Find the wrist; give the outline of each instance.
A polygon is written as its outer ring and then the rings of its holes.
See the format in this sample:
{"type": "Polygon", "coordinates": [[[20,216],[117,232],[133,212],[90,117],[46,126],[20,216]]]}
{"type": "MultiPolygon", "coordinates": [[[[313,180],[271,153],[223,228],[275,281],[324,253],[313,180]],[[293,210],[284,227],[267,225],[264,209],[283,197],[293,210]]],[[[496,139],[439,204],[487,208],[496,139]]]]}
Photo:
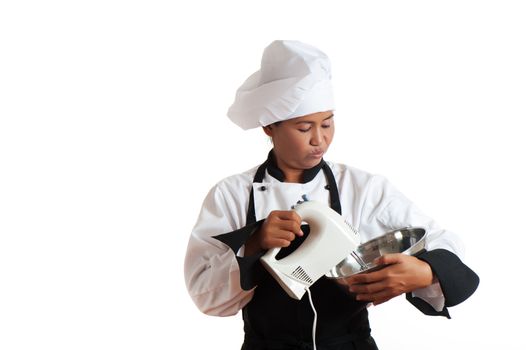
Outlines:
{"type": "Polygon", "coordinates": [[[431,285],[436,282],[436,277],[431,267],[427,262],[420,260],[424,269],[425,273],[423,275],[423,280],[424,286],[422,287],[427,287],[431,285]]]}
{"type": "Polygon", "coordinates": [[[247,256],[255,255],[263,250],[259,242],[259,230],[252,234],[249,238],[245,243],[245,246],[244,255],[247,256]]]}

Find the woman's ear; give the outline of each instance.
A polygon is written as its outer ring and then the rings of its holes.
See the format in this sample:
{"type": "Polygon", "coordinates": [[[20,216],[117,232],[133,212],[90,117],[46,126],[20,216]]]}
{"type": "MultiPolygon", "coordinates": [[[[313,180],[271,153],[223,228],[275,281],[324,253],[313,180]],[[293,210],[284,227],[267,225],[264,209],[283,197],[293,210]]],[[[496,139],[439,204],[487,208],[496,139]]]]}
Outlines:
{"type": "Polygon", "coordinates": [[[267,136],[272,137],[273,135],[273,131],[271,125],[266,126],[262,127],[263,129],[263,130],[267,136]]]}

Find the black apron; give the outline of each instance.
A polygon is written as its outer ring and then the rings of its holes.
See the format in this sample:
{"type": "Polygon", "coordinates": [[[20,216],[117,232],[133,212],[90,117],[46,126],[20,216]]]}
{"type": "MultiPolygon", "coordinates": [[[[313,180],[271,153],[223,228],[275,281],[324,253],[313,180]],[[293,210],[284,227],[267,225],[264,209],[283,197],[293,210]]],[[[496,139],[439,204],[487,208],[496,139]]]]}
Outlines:
{"type": "MultiPolygon", "coordinates": [[[[284,291],[273,277],[266,271],[260,275],[252,300],[243,308],[243,314],[245,337],[242,350],[260,350],[313,349],[312,342],[312,330],[314,315],[307,294],[300,300],[293,299],[284,291]]],[[[337,350],[342,349],[373,350],[378,348],[370,334],[366,302],[358,302],[350,295],[347,289],[326,277],[322,277],[310,287],[312,298],[317,313],[316,344],[318,350],[337,350]]],[[[328,185],[324,188],[329,189],[331,208],[341,214],[339,195],[334,176],[328,165],[322,160],[317,169],[311,176],[313,178],[319,170],[323,169],[328,185]]],[[[301,228],[305,234],[301,237],[296,237],[289,247],[282,248],[276,258],[282,258],[293,252],[304,240],[308,235],[308,225],[301,228]]],[[[247,226],[256,222],[253,189],[250,196],[247,218],[247,226]]],[[[254,178],[254,183],[261,183],[271,160],[270,156],[258,169],[254,178]]]]}

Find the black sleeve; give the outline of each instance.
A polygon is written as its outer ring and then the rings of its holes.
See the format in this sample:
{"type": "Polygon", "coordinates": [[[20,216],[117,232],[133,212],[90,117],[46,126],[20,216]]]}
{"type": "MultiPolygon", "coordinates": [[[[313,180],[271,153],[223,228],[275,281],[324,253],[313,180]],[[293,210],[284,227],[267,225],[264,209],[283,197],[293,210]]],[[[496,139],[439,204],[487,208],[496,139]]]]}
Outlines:
{"type": "MultiPolygon", "coordinates": [[[[246,257],[242,257],[236,256],[240,271],[240,281],[241,287],[245,290],[249,290],[255,287],[258,283],[260,277],[263,272],[261,264],[259,262],[260,257],[267,253],[264,251],[254,255],[246,257]]],[[[260,228],[264,220],[261,220],[237,230],[212,237],[228,245],[233,250],[234,254],[237,254],[238,250],[242,247],[251,235],[260,228]]]]}
{"type": "Polygon", "coordinates": [[[413,296],[409,292],[406,296],[406,299],[426,315],[440,315],[450,318],[447,308],[458,304],[464,301],[472,295],[478,287],[479,281],[479,277],[453,253],[444,249],[437,249],[430,251],[426,251],[420,254],[416,257],[428,263],[432,269],[439,282],[445,298],[445,305],[444,310],[438,312],[431,306],[421,299],[413,296]]]}

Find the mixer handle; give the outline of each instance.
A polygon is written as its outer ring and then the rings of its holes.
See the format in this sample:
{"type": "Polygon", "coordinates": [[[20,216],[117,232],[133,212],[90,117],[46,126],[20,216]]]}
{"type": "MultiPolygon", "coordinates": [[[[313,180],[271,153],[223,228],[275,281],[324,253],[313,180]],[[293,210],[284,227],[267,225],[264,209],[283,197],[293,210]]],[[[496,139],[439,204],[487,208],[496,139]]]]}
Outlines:
{"type": "MultiPolygon", "coordinates": [[[[358,231],[350,229],[350,225],[346,223],[342,216],[328,206],[316,201],[305,201],[299,203],[293,207],[293,210],[300,216],[301,220],[308,223],[311,228],[309,235],[298,249],[297,252],[306,250],[310,251],[313,249],[312,245],[319,237],[322,231],[328,222],[332,222],[335,225],[346,228],[351,234],[347,235],[354,243],[356,248],[360,243],[360,237],[358,231]]],[[[270,259],[276,262],[276,257],[281,249],[279,246],[268,250],[264,255],[266,259],[270,259]]]]}
{"type": "MultiPolygon", "coordinates": [[[[291,208],[296,212],[304,222],[311,224],[313,220],[319,219],[320,212],[319,214],[320,209],[325,215],[332,210],[331,209],[319,203],[312,201],[301,201],[291,208]]],[[[269,249],[264,256],[269,259],[276,260],[277,255],[281,249],[281,247],[275,247],[269,249]]]]}

